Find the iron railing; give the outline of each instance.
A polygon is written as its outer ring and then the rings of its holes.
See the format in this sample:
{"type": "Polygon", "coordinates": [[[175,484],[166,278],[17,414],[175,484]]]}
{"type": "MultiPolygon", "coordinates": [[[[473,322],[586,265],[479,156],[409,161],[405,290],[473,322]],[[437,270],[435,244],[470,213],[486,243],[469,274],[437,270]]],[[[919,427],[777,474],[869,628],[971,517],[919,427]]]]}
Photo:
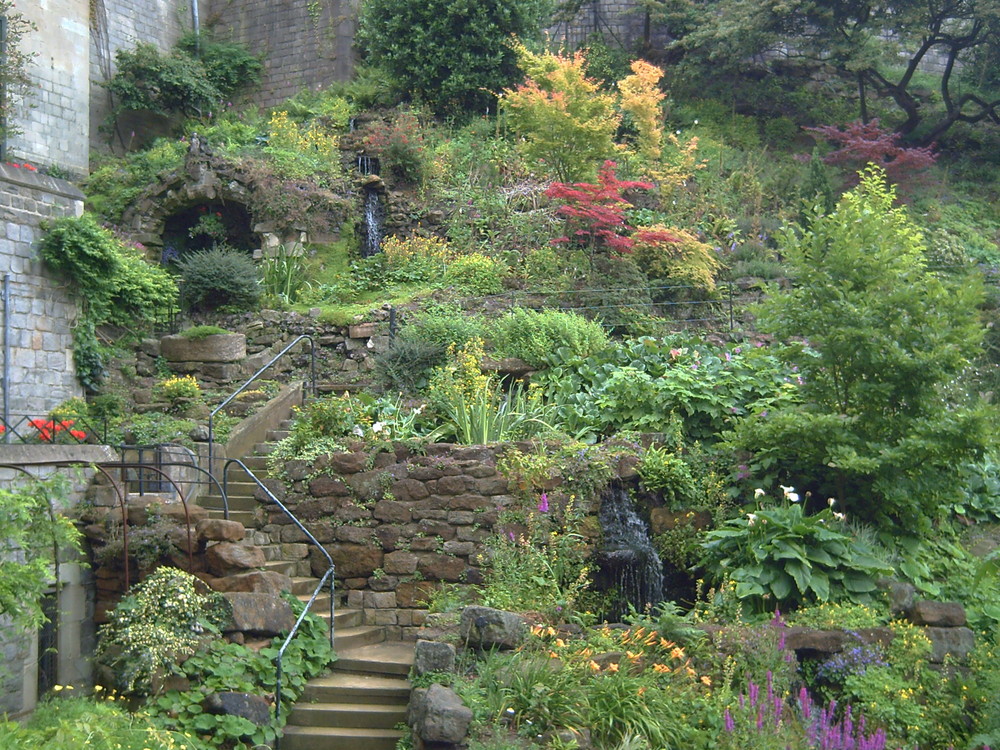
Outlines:
{"type": "MultiPolygon", "coordinates": [[[[263,366],[234,392],[223,401],[210,413],[208,421],[208,464],[210,471],[213,467],[214,451],[214,422],[216,415],[259,378],[266,371],[304,339],[309,341],[310,347],[310,376],[309,387],[313,396],[317,395],[316,360],[315,342],[311,335],[305,334],[299,336],[287,345],[267,363],[263,366]]],[[[307,387],[303,382],[303,390],[307,387]]]]}
{"type": "MultiPolygon", "coordinates": [[[[334,644],[334,633],[335,597],[334,593],[335,565],[329,553],[301,522],[240,459],[231,458],[226,461],[223,468],[223,488],[227,487],[228,473],[231,467],[236,466],[243,470],[265,495],[269,501],[279,508],[321,553],[326,559],[328,566],[302,612],[279,650],[275,660],[276,672],[275,701],[275,724],[279,726],[281,717],[282,667],[284,653],[298,632],[300,625],[325,586],[329,583],[329,634],[331,649],[334,644]]],[[[280,749],[280,732],[275,742],[275,750],[280,749]]]]}

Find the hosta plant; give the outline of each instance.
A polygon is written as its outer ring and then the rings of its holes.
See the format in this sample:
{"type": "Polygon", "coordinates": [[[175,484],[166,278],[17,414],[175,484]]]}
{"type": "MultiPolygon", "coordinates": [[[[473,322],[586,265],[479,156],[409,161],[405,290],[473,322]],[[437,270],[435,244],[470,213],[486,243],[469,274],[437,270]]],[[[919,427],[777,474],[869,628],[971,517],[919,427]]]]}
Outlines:
{"type": "MultiPolygon", "coordinates": [[[[759,507],[756,511],[742,514],[707,534],[704,546],[706,561],[723,578],[734,580],[736,595],[749,607],[759,611],[779,605],[783,610],[803,603],[844,599],[865,601],[875,589],[875,578],[891,573],[891,568],[879,559],[874,549],[851,535],[844,524],[844,515],[834,511],[832,503],[818,513],[807,514],[797,493],[791,487],[785,487],[783,503],[759,507]]],[[[757,499],[765,498],[763,491],[758,490],[757,499]]]]}

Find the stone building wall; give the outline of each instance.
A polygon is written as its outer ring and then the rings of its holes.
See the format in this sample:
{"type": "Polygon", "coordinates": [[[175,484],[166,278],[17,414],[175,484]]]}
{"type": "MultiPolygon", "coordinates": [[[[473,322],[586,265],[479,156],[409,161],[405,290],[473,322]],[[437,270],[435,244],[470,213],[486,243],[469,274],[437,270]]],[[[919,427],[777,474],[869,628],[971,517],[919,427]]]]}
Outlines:
{"type": "Polygon", "coordinates": [[[41,235],[40,224],[47,219],[81,215],[83,208],[83,195],[69,183],[20,168],[0,164],[0,277],[9,275],[9,295],[10,357],[9,361],[10,387],[6,395],[11,415],[41,416],[67,398],[82,394],[76,379],[72,359],[72,327],[77,315],[77,305],[63,285],[48,274],[37,255],[36,244],[41,235]]]}
{"type": "MultiPolygon", "coordinates": [[[[192,0],[90,0],[91,12],[89,20],[89,110],[90,144],[92,148],[104,149],[110,144],[117,148],[127,147],[133,138],[131,134],[137,127],[141,137],[144,130],[151,130],[150,135],[160,134],[157,119],[135,119],[122,124],[117,133],[109,133],[107,121],[111,106],[110,93],[100,85],[111,78],[115,71],[115,53],[122,49],[132,49],[140,42],[153,44],[162,51],[168,51],[185,34],[194,29],[192,0]]],[[[208,0],[198,0],[199,18],[203,19],[207,10],[208,0]]]]}
{"type": "Polygon", "coordinates": [[[38,29],[25,35],[21,44],[23,51],[36,54],[27,71],[32,80],[32,90],[12,119],[12,125],[20,132],[7,138],[8,160],[27,161],[37,166],[56,166],[75,176],[86,175],[88,162],[89,122],[88,118],[89,96],[88,85],[89,53],[89,0],[35,0],[31,2],[17,4],[17,10],[38,29]]]}
{"type": "Polygon", "coordinates": [[[308,3],[301,0],[210,0],[208,20],[218,37],[240,42],[256,53],[264,55],[264,70],[260,87],[252,98],[263,107],[272,106],[302,89],[321,89],[336,81],[348,81],[353,71],[354,60],[353,45],[357,13],[356,0],[318,0],[308,3]]]}
{"type": "MultiPolygon", "coordinates": [[[[53,670],[53,674],[41,675],[42,663],[38,632],[15,631],[6,617],[0,617],[0,714],[15,716],[30,711],[37,704],[39,683],[69,685],[85,689],[92,681],[91,657],[96,638],[93,616],[95,600],[92,573],[75,555],[67,555],[59,562],[58,587],[53,586],[50,593],[54,600],[55,637],[54,642],[55,653],[45,660],[53,670]]],[[[77,461],[85,464],[115,460],[115,453],[105,446],[75,445],[9,445],[0,443],[0,464],[10,464],[27,469],[33,477],[45,478],[56,470],[43,464],[53,461],[77,461]]],[[[68,511],[81,501],[94,474],[92,470],[65,473],[71,482],[65,506],[57,510],[68,511]]],[[[15,488],[26,480],[21,470],[0,467],[0,488],[15,488]]]]}

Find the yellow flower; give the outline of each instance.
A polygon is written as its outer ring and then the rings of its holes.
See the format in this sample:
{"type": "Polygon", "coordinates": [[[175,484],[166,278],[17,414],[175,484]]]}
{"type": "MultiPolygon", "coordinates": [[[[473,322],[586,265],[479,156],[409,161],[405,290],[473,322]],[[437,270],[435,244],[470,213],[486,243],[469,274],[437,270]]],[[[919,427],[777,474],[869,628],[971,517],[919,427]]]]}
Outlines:
{"type": "Polygon", "coordinates": [[[593,671],[597,672],[601,671],[600,665],[596,661],[592,660],[588,662],[588,667],[593,671]]]}
{"type": "Polygon", "coordinates": [[[670,668],[666,665],[658,663],[654,663],[652,667],[653,671],[659,673],[665,673],[670,672],[670,668]]]}
{"type": "Polygon", "coordinates": [[[712,683],[711,680],[710,676],[706,675],[705,675],[700,678],[701,683],[705,685],[710,687],[712,683]]]}
{"type": "Polygon", "coordinates": [[[683,648],[679,647],[675,647],[671,650],[670,657],[676,659],[684,659],[685,655],[683,648]]]}
{"type": "Polygon", "coordinates": [[[612,672],[618,672],[619,670],[619,663],[615,662],[613,662],[608,664],[608,670],[612,672]]]}
{"type": "Polygon", "coordinates": [[[559,648],[563,648],[567,645],[565,643],[562,639],[558,638],[555,641],[555,646],[559,648]]]}

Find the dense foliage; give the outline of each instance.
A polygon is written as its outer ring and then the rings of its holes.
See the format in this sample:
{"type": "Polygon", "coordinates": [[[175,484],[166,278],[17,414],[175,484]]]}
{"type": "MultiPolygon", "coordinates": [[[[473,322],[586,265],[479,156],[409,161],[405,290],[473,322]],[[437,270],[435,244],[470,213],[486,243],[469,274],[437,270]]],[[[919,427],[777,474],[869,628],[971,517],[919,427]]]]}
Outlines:
{"type": "Polygon", "coordinates": [[[369,61],[383,67],[401,90],[431,106],[436,112],[464,118],[473,113],[495,112],[497,93],[517,76],[516,56],[509,43],[510,36],[531,38],[540,32],[546,6],[542,0],[521,0],[468,3],[448,0],[414,3],[403,0],[367,0],[361,5],[358,39],[369,61]]]}
{"type": "Polygon", "coordinates": [[[797,278],[794,288],[770,295],[762,309],[761,326],[782,340],[802,342],[792,347],[802,382],[797,402],[757,413],[736,426],[730,444],[749,454],[752,479],[760,485],[779,479],[822,498],[833,496],[848,510],[868,519],[912,525],[936,517],[939,508],[960,496],[957,472],[962,463],[980,459],[989,443],[988,412],[950,385],[977,353],[983,331],[974,312],[982,291],[976,277],[944,276],[928,269],[921,234],[903,209],[893,207],[894,194],[876,169],[865,171],[860,187],[846,194],[832,214],[811,216],[801,231],[789,230],[782,236],[782,248],[797,278]]]}
{"type": "Polygon", "coordinates": [[[263,64],[240,45],[191,35],[183,40],[170,53],[164,54],[153,44],[140,43],[133,49],[120,49],[116,54],[116,74],[105,84],[115,99],[115,114],[130,110],[146,110],[165,115],[179,113],[188,116],[209,117],[224,110],[228,101],[240,90],[253,85],[260,77],[263,64]]]}
{"type": "Polygon", "coordinates": [[[58,583],[57,565],[66,560],[65,554],[80,550],[80,535],[71,521],[62,515],[67,498],[69,483],[65,476],[56,476],[47,480],[35,480],[16,490],[0,489],[0,616],[7,618],[15,629],[39,627],[45,620],[41,604],[42,597],[53,583],[58,583]]]}

